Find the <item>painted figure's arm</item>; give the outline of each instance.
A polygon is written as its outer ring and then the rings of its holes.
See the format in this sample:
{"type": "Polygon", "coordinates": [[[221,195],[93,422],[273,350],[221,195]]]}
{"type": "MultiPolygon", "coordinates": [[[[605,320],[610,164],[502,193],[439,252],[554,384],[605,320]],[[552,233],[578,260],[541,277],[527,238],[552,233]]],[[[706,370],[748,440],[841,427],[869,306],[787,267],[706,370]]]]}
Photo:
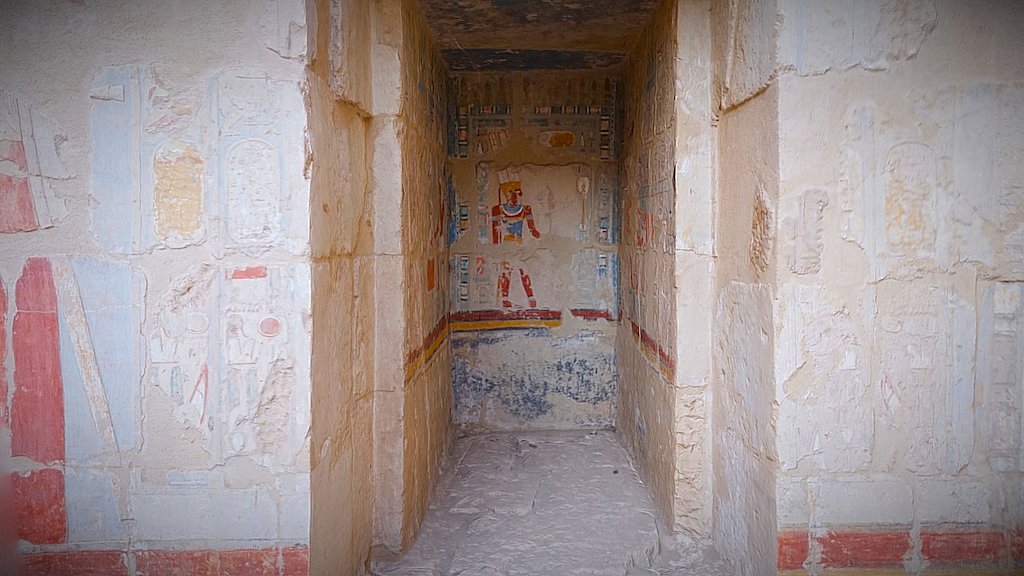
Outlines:
{"type": "Polygon", "coordinates": [[[496,206],[492,208],[491,217],[491,234],[492,244],[497,244],[500,242],[499,231],[501,220],[500,206],[496,206]]]}
{"type": "Polygon", "coordinates": [[[534,238],[538,238],[541,236],[540,232],[536,228],[531,206],[529,205],[523,206],[526,222],[534,238]]]}

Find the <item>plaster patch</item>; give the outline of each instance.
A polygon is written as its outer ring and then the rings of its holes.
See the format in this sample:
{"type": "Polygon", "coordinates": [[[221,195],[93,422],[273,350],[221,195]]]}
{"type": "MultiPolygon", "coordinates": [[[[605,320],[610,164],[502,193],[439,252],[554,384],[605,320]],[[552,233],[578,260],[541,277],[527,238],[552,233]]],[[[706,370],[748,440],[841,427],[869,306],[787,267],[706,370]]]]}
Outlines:
{"type": "Polygon", "coordinates": [[[194,243],[201,237],[205,197],[203,187],[203,161],[195,147],[189,144],[180,144],[167,146],[157,151],[153,159],[155,226],[157,237],[170,247],[180,247],[194,243]]]}

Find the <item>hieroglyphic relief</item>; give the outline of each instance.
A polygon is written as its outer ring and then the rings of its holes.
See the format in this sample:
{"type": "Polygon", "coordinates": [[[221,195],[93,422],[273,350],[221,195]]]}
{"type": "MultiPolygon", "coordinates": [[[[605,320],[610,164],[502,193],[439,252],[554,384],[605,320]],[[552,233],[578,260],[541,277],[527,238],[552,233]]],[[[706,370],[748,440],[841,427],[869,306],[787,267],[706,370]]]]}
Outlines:
{"type": "Polygon", "coordinates": [[[820,469],[835,472],[852,472],[864,469],[871,462],[874,437],[874,409],[862,400],[871,394],[868,349],[851,313],[830,301],[824,290],[800,286],[785,286],[781,292],[777,311],[783,328],[776,341],[776,397],[779,402],[779,434],[789,439],[778,451],[783,469],[794,469],[803,461],[810,461],[820,469]],[[815,404],[805,403],[807,387],[814,387],[818,400],[815,404]],[[838,424],[845,431],[838,435],[831,432],[838,424]]]}
{"type": "Polygon", "coordinates": [[[883,171],[885,190],[886,237],[889,247],[897,253],[912,256],[921,253],[929,254],[934,251],[936,216],[934,191],[936,187],[936,161],[927,145],[916,143],[903,143],[892,147],[888,150],[883,171]]]}
{"type": "Polygon", "coordinates": [[[225,270],[218,279],[221,285],[223,328],[221,334],[222,353],[225,359],[223,387],[220,396],[220,417],[225,427],[223,438],[225,454],[272,453],[284,443],[288,432],[286,423],[293,410],[292,394],[296,384],[296,372],[289,332],[291,328],[285,318],[289,307],[285,296],[291,293],[284,284],[288,279],[281,269],[257,266],[225,270]]]}
{"type": "Polygon", "coordinates": [[[93,232],[107,250],[119,253],[139,253],[159,245],[178,248],[201,241],[205,236],[206,182],[205,159],[209,152],[203,148],[199,114],[202,107],[202,92],[193,86],[181,87],[167,83],[152,68],[124,67],[107,69],[96,78],[90,96],[93,101],[91,128],[92,141],[104,143],[95,150],[92,161],[92,194],[99,200],[93,211],[93,232]]]}
{"type": "Polygon", "coordinates": [[[823,246],[822,241],[822,232],[824,209],[828,206],[829,200],[828,194],[825,190],[815,189],[804,192],[798,199],[798,216],[793,220],[787,220],[786,225],[791,229],[790,240],[789,268],[792,272],[800,275],[817,273],[820,269],[823,246]]]}
{"type": "Polygon", "coordinates": [[[949,181],[940,175],[940,158],[952,151],[947,149],[952,138],[952,126],[947,118],[931,118],[932,109],[921,109],[920,123],[933,123],[938,135],[927,142],[916,141],[921,137],[917,130],[896,130],[887,120],[883,112],[873,105],[856,105],[847,113],[848,142],[840,160],[843,166],[838,197],[841,236],[862,247],[868,258],[873,280],[893,275],[913,275],[923,268],[945,267],[953,247],[943,244],[941,227],[954,225],[942,221],[953,208],[947,188],[949,181]]]}
{"type": "Polygon", "coordinates": [[[510,137],[511,123],[510,111],[508,106],[489,106],[465,105],[459,107],[457,122],[457,155],[461,158],[468,158],[471,150],[474,156],[481,157],[504,149],[507,145],[510,137]]]}
{"type": "Polygon", "coordinates": [[[297,168],[284,168],[282,155],[287,143],[302,137],[301,120],[289,111],[302,103],[296,87],[257,73],[226,72],[205,84],[180,85],[166,80],[153,68],[125,67],[107,69],[96,78],[92,91],[92,141],[105,144],[95,150],[92,161],[92,192],[98,201],[93,211],[93,232],[105,248],[116,253],[140,253],[156,247],[179,248],[212,240],[219,246],[234,247],[266,246],[286,239],[291,229],[291,189],[297,168]],[[209,230],[207,222],[213,209],[225,214],[219,230],[209,230]]]}
{"type": "Polygon", "coordinates": [[[924,475],[956,473],[966,466],[973,454],[974,438],[972,408],[974,401],[975,316],[973,307],[953,290],[935,287],[923,291],[912,282],[880,285],[878,297],[879,311],[874,338],[883,364],[878,388],[884,408],[880,421],[898,430],[906,442],[905,466],[909,471],[924,475]]]}
{"type": "Polygon", "coordinates": [[[219,177],[222,193],[221,207],[227,216],[223,224],[226,244],[242,247],[271,245],[280,238],[286,195],[282,173],[281,151],[283,143],[282,111],[278,87],[269,77],[258,74],[226,74],[219,77],[215,87],[218,133],[218,147],[223,154],[219,177]]]}
{"type": "Polygon", "coordinates": [[[560,286],[552,253],[544,249],[537,249],[526,260],[517,252],[493,258],[481,255],[457,254],[452,255],[452,298],[454,311],[506,310],[557,309],[559,301],[558,286],[560,286]]]}
{"type": "Polygon", "coordinates": [[[978,376],[983,386],[985,402],[984,430],[990,462],[993,469],[1002,472],[1024,471],[1024,421],[1021,416],[1024,411],[1024,334],[1024,291],[1020,283],[992,282],[985,287],[979,312],[978,376]]]}
{"type": "MultiPolygon", "coordinates": [[[[582,315],[586,317],[584,310],[607,312],[606,319],[618,319],[618,252],[587,248],[574,255],[572,266],[576,295],[574,306],[574,315],[582,315]]],[[[590,315],[597,315],[593,311],[590,315]]]]}
{"type": "Polygon", "coordinates": [[[611,160],[615,154],[613,136],[613,116],[611,106],[536,106],[529,115],[524,117],[525,132],[542,148],[571,150],[585,154],[599,156],[601,160],[611,160]]]}
{"type": "Polygon", "coordinates": [[[261,140],[252,139],[239,142],[229,150],[226,161],[227,225],[229,239],[239,244],[264,244],[272,241],[280,233],[280,209],[281,180],[279,160],[273,146],[261,140]]]}
{"type": "Polygon", "coordinates": [[[211,343],[213,324],[216,318],[211,290],[216,274],[215,269],[203,265],[174,280],[155,305],[154,326],[148,336],[148,375],[150,383],[164,392],[175,404],[175,416],[182,423],[207,435],[212,428],[209,424],[211,343]]]}
{"type": "Polygon", "coordinates": [[[309,397],[296,384],[309,369],[300,356],[305,336],[303,301],[308,303],[308,279],[299,268],[255,265],[222,269],[200,266],[175,279],[157,303],[149,338],[148,380],[175,404],[174,415],[184,426],[201,431],[210,454],[223,458],[247,454],[262,463],[283,462],[291,458],[304,440],[302,409],[309,397]]]}

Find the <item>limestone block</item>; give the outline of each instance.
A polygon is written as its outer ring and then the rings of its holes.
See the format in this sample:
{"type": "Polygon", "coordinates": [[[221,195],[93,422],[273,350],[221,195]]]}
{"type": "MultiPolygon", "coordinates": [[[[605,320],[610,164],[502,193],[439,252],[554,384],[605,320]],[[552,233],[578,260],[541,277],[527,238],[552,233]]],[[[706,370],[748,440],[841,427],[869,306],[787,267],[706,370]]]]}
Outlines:
{"type": "Polygon", "coordinates": [[[831,0],[824,2],[808,2],[801,0],[778,0],[782,23],[779,35],[779,68],[803,75],[816,75],[831,72],[839,73],[857,67],[869,70],[887,70],[916,56],[924,41],[935,28],[938,17],[935,3],[931,1],[897,0],[876,0],[854,3],[831,0]]]}
{"type": "Polygon", "coordinates": [[[714,360],[718,378],[716,382],[713,411],[712,451],[715,471],[713,494],[715,509],[714,537],[716,548],[744,574],[758,574],[774,570],[776,551],[775,532],[777,524],[774,505],[766,511],[762,502],[773,502],[776,491],[775,470],[777,461],[773,423],[772,316],[770,291],[765,286],[730,282],[721,293],[716,311],[716,326],[714,360]]]}
{"type": "Polygon", "coordinates": [[[329,0],[329,14],[324,16],[329,18],[329,81],[330,87],[336,98],[351,103],[366,112],[372,109],[372,91],[371,80],[372,76],[371,23],[371,11],[372,3],[355,0],[329,0]]]}
{"type": "Polygon", "coordinates": [[[786,476],[780,474],[777,479],[776,501],[777,521],[780,529],[788,528],[806,529],[810,518],[810,510],[807,485],[806,481],[801,478],[797,478],[786,476]]]}
{"type": "Polygon", "coordinates": [[[912,487],[904,480],[881,478],[864,478],[862,479],[831,479],[819,481],[817,497],[814,502],[814,524],[821,527],[860,525],[907,525],[914,519],[912,487]]]}
{"type": "Polygon", "coordinates": [[[403,157],[398,123],[393,117],[377,117],[372,120],[371,127],[373,143],[372,172],[373,227],[376,232],[374,236],[374,251],[378,254],[400,254],[402,250],[402,232],[404,224],[402,214],[402,184],[403,172],[414,166],[414,159],[403,157]]]}
{"type": "Polygon", "coordinates": [[[764,90],[775,77],[775,34],[776,0],[737,0],[729,3],[714,4],[712,12],[716,49],[716,66],[713,76],[713,87],[718,108],[724,111],[734,108],[764,90]]]}
{"type": "Polygon", "coordinates": [[[863,469],[871,463],[874,440],[873,411],[870,401],[869,371],[870,361],[863,337],[854,317],[830,301],[827,293],[818,288],[787,284],[781,287],[776,311],[778,331],[775,354],[776,400],[779,404],[778,421],[779,456],[783,469],[795,469],[805,458],[828,472],[849,472],[863,469]]]}
{"type": "Polygon", "coordinates": [[[208,487],[150,488],[141,487],[132,494],[132,511],[136,522],[135,537],[143,541],[183,541],[206,540],[217,541],[246,540],[272,540],[278,538],[278,504],[265,488],[256,488],[244,490],[227,490],[208,487]]]}
{"type": "Polygon", "coordinates": [[[922,480],[916,491],[915,505],[918,519],[923,523],[970,523],[981,524],[988,523],[991,518],[992,487],[988,484],[961,479],[922,480]]]}
{"type": "Polygon", "coordinates": [[[707,335],[712,330],[713,314],[713,302],[714,262],[709,258],[682,251],[675,254],[675,278],[674,285],[678,318],[677,325],[686,328],[677,331],[678,368],[676,374],[678,384],[684,386],[702,386],[710,382],[712,347],[707,335]]]}

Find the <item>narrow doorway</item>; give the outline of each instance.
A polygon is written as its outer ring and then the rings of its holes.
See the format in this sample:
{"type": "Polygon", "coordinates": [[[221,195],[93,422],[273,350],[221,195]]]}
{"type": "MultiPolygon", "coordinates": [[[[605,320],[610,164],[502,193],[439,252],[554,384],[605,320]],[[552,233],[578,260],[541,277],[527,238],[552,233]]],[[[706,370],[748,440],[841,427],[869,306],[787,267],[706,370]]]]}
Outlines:
{"type": "MultiPolygon", "coordinates": [[[[673,3],[641,2],[596,2],[597,6],[544,2],[477,2],[471,11],[461,3],[427,0],[420,3],[448,67],[448,154],[441,205],[446,243],[452,439],[446,466],[414,539],[400,558],[376,563],[378,574],[623,574],[632,568],[649,567],[672,527],[675,449],[673,384],[675,380],[674,209],[675,12],[673,3]]],[[[427,287],[444,285],[442,264],[427,265],[427,287]]]]}

